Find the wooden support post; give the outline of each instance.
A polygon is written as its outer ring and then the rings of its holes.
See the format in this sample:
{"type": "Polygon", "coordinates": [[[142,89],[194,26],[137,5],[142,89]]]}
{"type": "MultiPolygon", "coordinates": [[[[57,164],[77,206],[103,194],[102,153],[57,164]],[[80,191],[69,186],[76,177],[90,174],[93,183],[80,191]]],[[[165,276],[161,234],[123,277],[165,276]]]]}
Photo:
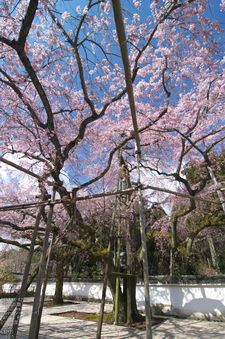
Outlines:
{"type": "MultiPolygon", "coordinates": [[[[116,290],[115,307],[115,318],[114,325],[118,325],[119,321],[119,297],[120,281],[120,277],[118,276],[116,276],[116,290]]],[[[121,241],[121,231],[120,226],[119,224],[118,231],[117,248],[117,271],[119,274],[120,270],[120,259],[121,241]]]]}
{"type": "Polygon", "coordinates": [[[131,299],[131,239],[130,224],[128,220],[127,225],[127,239],[128,237],[126,249],[127,255],[127,295],[127,325],[128,327],[131,326],[132,322],[132,318],[131,299]]]}
{"type": "Polygon", "coordinates": [[[44,207],[45,206],[41,206],[39,209],[36,219],[36,221],[32,237],[29,251],[26,265],[24,273],[21,287],[18,300],[17,301],[17,306],[14,318],[12,329],[10,335],[10,339],[16,339],[17,332],[19,324],[20,316],[22,308],[24,298],[26,290],[28,277],[29,275],[31,264],[32,259],[34,250],[35,242],[42,213],[43,213],[44,207]]]}
{"type": "MultiPolygon", "coordinates": [[[[119,295],[120,283],[120,279],[119,275],[117,276],[116,277],[116,289],[115,308],[115,318],[114,325],[118,325],[119,323],[119,295]]],[[[117,272],[120,273],[120,260],[121,242],[121,215],[120,215],[118,227],[118,231],[117,246],[117,256],[116,260],[117,268],[117,272]]],[[[120,189],[122,188],[121,179],[119,180],[120,184],[120,189]]],[[[122,153],[121,154],[122,150],[120,150],[120,154],[119,157],[120,157],[122,153]]],[[[119,205],[121,209],[121,200],[119,204],[119,205]]]]}
{"type": "Polygon", "coordinates": [[[100,311],[98,325],[96,339],[100,339],[101,337],[101,333],[103,320],[104,310],[105,299],[107,286],[108,272],[108,266],[106,269],[103,285],[102,296],[100,311]]]}
{"type": "MultiPolygon", "coordinates": [[[[52,205],[66,203],[71,203],[71,199],[58,199],[53,202],[45,201],[40,202],[24,204],[16,205],[1,206],[0,208],[0,212],[2,211],[19,210],[23,209],[36,208],[42,206],[52,205]]],[[[219,205],[222,203],[215,200],[207,199],[196,196],[193,196],[186,194],[181,193],[176,191],[172,191],[167,189],[154,186],[150,185],[142,185],[142,190],[144,190],[148,189],[166,193],[182,197],[188,199],[192,199],[192,200],[205,202],[213,204],[219,205]]],[[[83,201],[100,198],[100,197],[104,197],[116,195],[126,194],[130,194],[133,192],[137,191],[137,187],[131,187],[133,188],[124,189],[120,191],[106,192],[93,195],[89,195],[81,197],[76,197],[76,201],[83,201]]]]}
{"type": "Polygon", "coordinates": [[[42,290],[42,294],[39,308],[39,312],[38,314],[36,330],[35,339],[38,339],[40,326],[41,319],[43,307],[44,306],[45,294],[46,289],[47,285],[48,278],[49,272],[50,263],[52,250],[54,244],[55,238],[55,232],[53,232],[51,243],[49,249],[47,261],[46,266],[45,278],[42,290]]]}
{"type": "MultiPolygon", "coordinates": [[[[38,322],[39,305],[40,295],[41,291],[45,268],[47,250],[48,248],[48,243],[51,226],[51,224],[53,213],[54,205],[52,204],[49,209],[46,228],[45,233],[44,242],[43,240],[42,256],[39,269],[38,279],[37,281],[35,294],[33,307],[31,319],[30,326],[29,336],[28,339],[34,339],[36,334],[37,320],[38,322]]],[[[54,201],[55,197],[55,189],[54,187],[52,197],[52,201],[54,201]]]]}
{"type": "Polygon", "coordinates": [[[222,206],[222,208],[225,215],[225,200],[223,194],[219,185],[215,176],[213,169],[208,165],[207,164],[207,168],[209,172],[211,178],[216,189],[218,197],[222,206]]]}
{"type": "MultiPolygon", "coordinates": [[[[106,267],[104,280],[103,284],[102,297],[100,311],[98,325],[96,337],[96,339],[100,339],[101,338],[101,334],[103,319],[104,311],[105,299],[106,295],[107,283],[109,271],[109,262],[112,258],[111,259],[112,244],[113,236],[115,221],[115,211],[117,203],[117,197],[115,196],[114,208],[112,216],[112,223],[110,232],[108,248],[107,257],[106,267]]],[[[117,190],[118,188],[119,180],[118,179],[117,186],[117,190]]]]}
{"type": "Polygon", "coordinates": [[[120,0],[111,0],[118,39],[119,41],[121,55],[123,63],[124,70],[129,102],[132,118],[134,130],[133,132],[135,140],[136,156],[138,183],[139,210],[140,216],[140,224],[142,245],[143,267],[144,272],[145,294],[145,301],[146,323],[146,329],[147,339],[152,339],[151,322],[150,297],[149,292],[149,284],[147,252],[146,240],[145,231],[143,211],[142,190],[140,178],[140,173],[139,164],[141,152],[140,147],[140,140],[139,136],[134,97],[133,88],[130,69],[130,65],[126,38],[121,2],[120,0]]]}
{"type": "Polygon", "coordinates": [[[147,253],[146,237],[145,232],[144,217],[143,208],[143,204],[141,186],[140,174],[139,161],[139,152],[136,144],[135,142],[136,154],[136,163],[137,167],[138,183],[138,191],[139,203],[140,225],[141,238],[142,248],[143,270],[144,276],[145,300],[145,304],[146,324],[146,338],[148,339],[152,339],[151,318],[150,298],[149,285],[149,273],[147,253]]]}
{"type": "MultiPolygon", "coordinates": [[[[18,299],[19,299],[20,292],[20,290],[15,298],[14,298],[9,307],[5,312],[3,316],[0,321],[0,330],[2,329],[6,322],[9,318],[12,313],[16,307],[18,299]]],[[[26,290],[28,289],[35,278],[38,272],[39,268],[39,266],[37,266],[31,276],[29,276],[26,286],[26,290]]]]}

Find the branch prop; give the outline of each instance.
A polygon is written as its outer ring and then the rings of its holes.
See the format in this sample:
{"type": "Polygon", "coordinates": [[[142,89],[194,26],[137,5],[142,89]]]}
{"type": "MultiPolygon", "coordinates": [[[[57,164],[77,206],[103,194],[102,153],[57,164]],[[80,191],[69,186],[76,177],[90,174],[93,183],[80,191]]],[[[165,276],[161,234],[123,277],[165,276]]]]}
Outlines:
{"type": "MultiPolygon", "coordinates": [[[[1,330],[8,319],[16,307],[17,303],[19,299],[19,297],[20,291],[19,291],[16,297],[11,304],[8,309],[5,313],[0,321],[0,330],[1,330]]],[[[26,286],[26,290],[27,290],[35,278],[38,273],[39,267],[40,266],[37,266],[34,271],[34,272],[28,279],[26,286]]]]}
{"type": "Polygon", "coordinates": [[[126,37],[123,17],[122,13],[122,9],[120,0],[111,0],[114,14],[114,17],[118,39],[119,41],[121,54],[124,68],[126,85],[127,87],[129,102],[132,118],[134,130],[135,144],[135,150],[137,170],[138,184],[137,186],[138,190],[139,203],[140,225],[141,240],[142,244],[143,266],[144,275],[145,295],[145,302],[146,324],[146,335],[147,339],[152,339],[151,318],[150,300],[149,287],[149,272],[147,253],[145,230],[143,208],[143,204],[141,184],[140,173],[140,163],[141,151],[136,112],[133,89],[130,67],[126,37]]]}
{"type": "Polygon", "coordinates": [[[211,166],[207,165],[207,168],[209,172],[214,185],[216,189],[217,194],[222,206],[224,214],[225,214],[225,199],[223,195],[222,191],[218,183],[215,175],[213,170],[211,166]]]}
{"type": "Polygon", "coordinates": [[[13,323],[12,330],[10,336],[12,339],[16,338],[20,317],[21,312],[27,284],[27,280],[28,278],[31,265],[35,244],[36,239],[39,226],[41,218],[44,208],[44,206],[43,206],[39,208],[39,211],[36,218],[36,221],[31,241],[28,257],[24,273],[18,301],[13,323]]]}
{"type": "MultiPolygon", "coordinates": [[[[221,189],[217,181],[216,177],[212,168],[210,165],[211,165],[210,160],[208,154],[215,145],[221,141],[224,140],[225,136],[223,136],[204,151],[198,146],[197,147],[197,142],[193,142],[188,136],[183,134],[178,131],[192,146],[193,147],[204,157],[205,163],[203,166],[206,166],[214,185],[216,189],[217,194],[224,213],[225,215],[225,200],[221,189]]],[[[221,130],[225,129],[224,128],[223,126],[221,130]]]]}
{"type": "Polygon", "coordinates": [[[38,175],[18,165],[8,160],[7,160],[1,156],[0,157],[0,162],[2,162],[23,172],[29,175],[34,177],[39,180],[41,180],[41,177],[38,175]]]}
{"type": "MultiPolygon", "coordinates": [[[[6,164],[19,170],[20,171],[25,173],[39,180],[39,182],[42,182],[43,180],[44,179],[40,176],[28,170],[23,167],[12,162],[6,159],[1,156],[0,157],[0,162],[2,162],[6,164]]],[[[62,181],[56,182],[58,183],[51,181],[47,181],[46,183],[50,186],[56,187],[58,186],[62,186],[62,181]]]]}
{"type": "MultiPolygon", "coordinates": [[[[63,203],[64,204],[71,203],[72,199],[56,199],[54,202],[50,201],[45,201],[33,203],[14,205],[0,207],[0,212],[2,211],[19,210],[23,209],[36,208],[41,206],[45,206],[59,204],[63,203]]],[[[142,185],[142,190],[144,190],[149,189],[158,191],[193,200],[211,203],[212,204],[216,204],[220,206],[221,202],[214,200],[206,199],[195,196],[193,196],[166,189],[153,186],[149,185],[142,185]]],[[[104,197],[116,195],[122,195],[134,192],[138,190],[138,187],[135,187],[131,188],[122,190],[103,193],[102,193],[80,197],[76,197],[76,201],[81,201],[94,199],[104,197]]]]}
{"type": "MultiPolygon", "coordinates": [[[[102,326],[103,320],[104,309],[106,293],[108,277],[109,273],[109,262],[111,258],[112,246],[113,234],[115,223],[115,212],[117,204],[117,196],[115,196],[114,204],[114,208],[112,216],[112,221],[111,225],[109,241],[108,246],[107,256],[105,272],[104,281],[103,283],[102,296],[100,311],[98,325],[96,337],[96,339],[100,339],[101,337],[102,326]]],[[[119,179],[118,177],[117,185],[117,189],[118,189],[119,183],[119,179]]]]}
{"type": "Polygon", "coordinates": [[[138,131],[138,127],[136,113],[135,103],[134,98],[132,81],[129,61],[127,44],[126,39],[124,24],[122,13],[122,9],[121,5],[120,0],[111,0],[114,14],[114,18],[116,26],[117,34],[120,46],[121,53],[124,69],[128,95],[131,112],[134,129],[134,134],[137,145],[137,149],[140,155],[141,150],[140,149],[140,140],[138,131]]]}
{"type": "Polygon", "coordinates": [[[42,313],[44,304],[46,288],[47,286],[48,279],[50,267],[50,263],[52,251],[53,245],[55,241],[56,236],[55,232],[54,232],[52,237],[49,249],[46,266],[45,278],[42,289],[42,293],[40,302],[38,316],[36,328],[35,339],[38,339],[40,327],[42,313]]]}
{"type": "MultiPolygon", "coordinates": [[[[47,224],[46,228],[44,242],[43,240],[42,255],[39,270],[34,300],[32,314],[31,320],[30,324],[29,339],[34,339],[36,334],[36,330],[38,322],[38,316],[39,306],[40,296],[42,285],[44,275],[46,260],[47,251],[48,247],[48,242],[50,233],[51,225],[53,214],[54,205],[51,205],[48,213],[47,224]]],[[[53,190],[52,197],[52,201],[54,201],[55,197],[55,187],[53,190]]]]}

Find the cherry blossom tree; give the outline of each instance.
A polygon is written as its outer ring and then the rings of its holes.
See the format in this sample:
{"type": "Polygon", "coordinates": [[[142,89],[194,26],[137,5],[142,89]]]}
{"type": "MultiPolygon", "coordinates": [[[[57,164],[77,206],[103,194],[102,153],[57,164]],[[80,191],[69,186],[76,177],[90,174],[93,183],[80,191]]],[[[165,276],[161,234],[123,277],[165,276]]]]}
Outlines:
{"type": "MultiPolygon", "coordinates": [[[[152,240],[160,253],[158,259],[161,263],[166,258],[167,262],[170,256],[170,274],[174,273],[174,268],[178,274],[180,268],[179,265],[180,260],[184,261],[182,266],[183,274],[188,272],[184,262],[192,262],[194,258],[201,258],[203,247],[197,245],[201,242],[207,243],[204,248],[208,248],[210,254],[212,258],[213,267],[218,271],[219,264],[217,259],[213,242],[215,241],[218,249],[221,247],[220,242],[224,242],[224,223],[225,219],[222,207],[218,199],[216,191],[206,167],[201,166],[204,162],[198,164],[189,162],[182,168],[182,184],[178,191],[184,191],[191,188],[190,199],[178,197],[173,198],[173,207],[171,213],[167,216],[152,223],[151,229],[147,231],[147,238],[152,240]],[[197,192],[199,198],[201,197],[204,201],[196,201],[191,198],[196,196],[195,192],[197,192]],[[170,248],[174,257],[173,261],[169,254],[170,248]]],[[[210,161],[214,164],[213,169],[217,174],[218,180],[222,181],[224,173],[224,152],[221,154],[213,153],[209,155],[210,161]]],[[[169,266],[168,261],[164,266],[164,273],[168,273],[169,266]]],[[[196,273],[196,265],[190,264],[189,269],[196,273]]],[[[225,186],[221,181],[221,188],[225,186]]],[[[200,265],[201,261],[198,263],[200,265]]]]}
{"type": "MultiPolygon", "coordinates": [[[[11,0],[1,2],[0,33],[0,86],[2,97],[0,108],[1,155],[6,157],[10,154],[18,157],[20,165],[34,173],[38,163],[40,199],[49,199],[49,182],[54,183],[57,194],[64,201],[61,207],[55,209],[57,215],[53,221],[57,226],[58,232],[65,233],[61,238],[79,248],[86,247],[91,248],[96,230],[83,220],[89,206],[76,204],[75,198],[87,193],[97,193],[103,188],[109,190],[115,190],[120,168],[116,157],[120,149],[124,147],[124,159],[131,173],[134,168],[133,129],[126,86],[110,1],[89,1],[82,9],[79,5],[75,10],[66,2],[57,2],[45,0],[15,1],[11,0]],[[69,175],[70,186],[62,179],[69,175]]],[[[207,148],[223,145],[224,124],[223,115],[224,93],[224,61],[220,35],[222,30],[218,22],[211,20],[207,12],[208,0],[163,1],[153,0],[148,8],[138,0],[130,4],[124,3],[124,18],[129,54],[142,152],[142,166],[151,173],[155,172],[183,183],[190,195],[198,194],[199,190],[188,186],[181,174],[183,164],[188,161],[199,162],[200,156],[193,145],[205,144],[207,148]]],[[[15,229],[21,221],[21,215],[13,211],[15,229]]],[[[33,216],[25,212],[24,224],[30,226],[33,216]]],[[[105,249],[97,253],[99,258],[106,254],[105,249]]],[[[8,215],[2,218],[3,223],[8,223],[8,215]]],[[[46,223],[46,214],[44,210],[42,224],[46,223]]],[[[22,194],[19,202],[27,201],[22,194]]],[[[30,201],[37,201],[34,194],[30,201]]]]}

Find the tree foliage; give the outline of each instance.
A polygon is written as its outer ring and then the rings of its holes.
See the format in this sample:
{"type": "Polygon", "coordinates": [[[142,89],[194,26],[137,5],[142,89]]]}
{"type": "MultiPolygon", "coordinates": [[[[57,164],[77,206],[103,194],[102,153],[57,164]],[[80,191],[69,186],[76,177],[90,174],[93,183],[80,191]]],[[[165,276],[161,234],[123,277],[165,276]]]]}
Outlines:
{"type": "MultiPolygon", "coordinates": [[[[34,174],[29,183],[11,173],[7,173],[7,180],[11,179],[11,185],[5,181],[0,198],[4,205],[37,201],[37,193],[40,200],[48,200],[50,191],[49,184],[54,186],[57,194],[63,201],[61,205],[55,206],[51,231],[56,233],[55,257],[60,257],[59,262],[74,255],[77,251],[90,261],[103,261],[106,257],[113,213],[116,213],[116,222],[122,225],[122,235],[126,246],[133,247],[138,259],[139,252],[137,232],[138,224],[134,211],[137,207],[135,194],[129,196],[129,202],[122,198],[120,207],[115,205],[111,198],[103,198],[93,201],[76,202],[76,197],[101,191],[116,190],[119,172],[122,188],[135,186],[134,144],[133,128],[125,80],[110,2],[89,0],[85,6],[74,8],[66,1],[33,0],[9,1],[2,0],[1,5],[0,32],[0,121],[1,155],[16,162],[34,174]],[[123,148],[123,161],[116,159],[123,148]]],[[[223,30],[219,23],[210,17],[208,0],[159,1],[153,0],[148,8],[144,1],[123,2],[123,11],[142,152],[141,165],[145,175],[143,181],[147,183],[163,179],[163,186],[174,182],[190,196],[205,195],[208,183],[208,174],[198,167],[200,160],[208,161],[212,151],[218,152],[224,149],[224,73],[223,30]],[[186,178],[182,173],[186,163],[194,167],[187,169],[186,178]]],[[[164,222],[163,218],[157,219],[148,234],[150,242],[153,232],[158,245],[164,252],[172,246],[175,251],[178,247],[176,232],[179,220],[208,225],[207,214],[198,220],[199,215],[203,212],[193,199],[182,201],[169,221],[164,222]],[[174,237],[165,236],[173,223],[174,237]]],[[[1,241],[28,249],[36,215],[36,210],[23,210],[1,214],[1,241]],[[18,237],[24,239],[22,244],[18,237]]],[[[36,244],[41,246],[46,225],[48,206],[43,213],[36,244]]],[[[160,198],[152,191],[146,197],[149,201],[160,198]]],[[[116,281],[112,278],[111,287],[116,281]]]]}

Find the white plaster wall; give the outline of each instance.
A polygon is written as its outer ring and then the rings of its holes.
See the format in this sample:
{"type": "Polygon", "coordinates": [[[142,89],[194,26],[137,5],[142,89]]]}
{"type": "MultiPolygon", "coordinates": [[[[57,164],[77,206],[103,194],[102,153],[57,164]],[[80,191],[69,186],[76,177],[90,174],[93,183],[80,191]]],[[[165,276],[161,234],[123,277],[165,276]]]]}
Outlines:
{"type": "MultiPolygon", "coordinates": [[[[98,283],[78,282],[64,282],[63,287],[63,295],[66,296],[76,296],[90,298],[97,299],[101,299],[102,295],[102,283],[98,283]]],[[[46,291],[46,295],[54,295],[55,289],[55,283],[48,283],[47,286],[46,291]]],[[[112,300],[112,296],[109,288],[107,287],[106,295],[106,299],[108,300],[112,300]]]]}
{"type": "MultiPolygon", "coordinates": [[[[213,285],[206,284],[188,285],[150,285],[150,297],[151,305],[163,304],[167,313],[189,315],[195,312],[210,313],[217,316],[218,311],[225,315],[225,285],[221,284],[213,285]]],[[[137,300],[139,307],[144,307],[144,285],[138,285],[136,289],[137,296],[137,300]]]]}
{"type": "MultiPolygon", "coordinates": [[[[189,315],[195,312],[201,312],[205,314],[210,313],[214,315],[221,313],[225,316],[225,284],[217,284],[207,285],[203,284],[191,285],[159,285],[150,285],[150,297],[151,305],[164,304],[164,312],[171,314],[178,314],[189,315]]],[[[63,289],[63,294],[66,296],[77,296],[86,298],[101,299],[102,293],[102,283],[74,282],[64,282],[63,289]]],[[[137,303],[139,308],[144,308],[144,285],[141,284],[136,286],[136,295],[137,303]]],[[[46,290],[46,296],[54,295],[55,289],[55,282],[48,282],[46,290]]],[[[18,290],[19,286],[13,287],[9,284],[5,284],[3,289],[6,293],[14,290],[18,290]]],[[[108,287],[107,289],[106,296],[106,300],[112,300],[112,296],[108,287]]],[[[35,290],[35,284],[31,284],[30,290],[35,290]]]]}
{"type": "Polygon", "coordinates": [[[15,284],[5,283],[2,287],[2,291],[5,293],[11,293],[19,291],[20,287],[21,287],[21,283],[19,284],[15,284]]]}

